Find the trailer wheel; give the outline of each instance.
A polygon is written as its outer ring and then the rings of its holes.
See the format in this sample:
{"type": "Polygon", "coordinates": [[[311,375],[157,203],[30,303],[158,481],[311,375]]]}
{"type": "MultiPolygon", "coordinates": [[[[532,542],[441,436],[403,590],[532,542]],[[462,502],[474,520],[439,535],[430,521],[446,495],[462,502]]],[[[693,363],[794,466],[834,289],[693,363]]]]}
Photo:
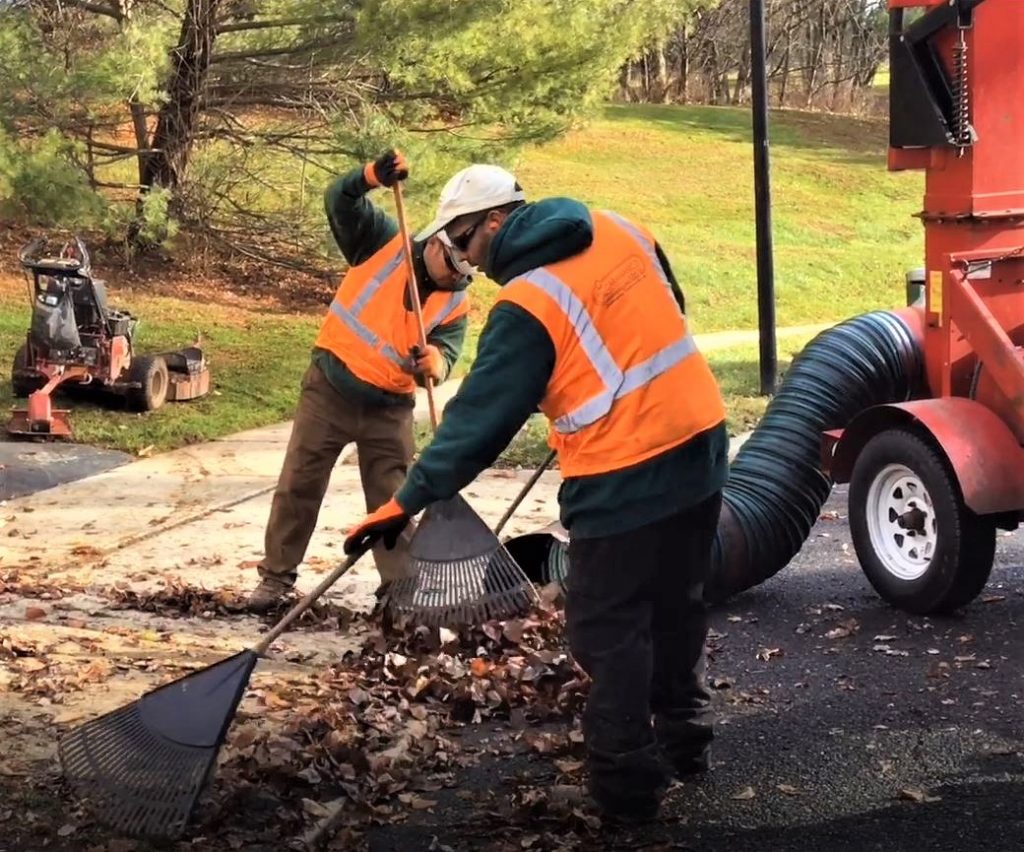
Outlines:
{"type": "Polygon", "coordinates": [[[972,601],[984,589],[993,565],[996,535],[995,522],[972,512],[963,502],[958,482],[941,451],[911,431],[893,430],[880,433],[868,442],[855,463],[850,482],[849,497],[850,526],[855,549],[864,573],[882,598],[897,608],[916,614],[948,613],[972,601]]]}
{"type": "Polygon", "coordinates": [[[23,344],[15,354],[12,366],[11,383],[13,396],[20,398],[25,398],[45,385],[45,379],[41,376],[27,376],[22,373],[28,366],[28,349],[27,344],[23,344]]]}
{"type": "Polygon", "coordinates": [[[141,386],[129,388],[126,394],[127,403],[133,409],[139,411],[148,411],[160,408],[166,400],[169,383],[168,368],[162,356],[141,356],[132,360],[127,377],[128,382],[138,382],[141,386]]]}

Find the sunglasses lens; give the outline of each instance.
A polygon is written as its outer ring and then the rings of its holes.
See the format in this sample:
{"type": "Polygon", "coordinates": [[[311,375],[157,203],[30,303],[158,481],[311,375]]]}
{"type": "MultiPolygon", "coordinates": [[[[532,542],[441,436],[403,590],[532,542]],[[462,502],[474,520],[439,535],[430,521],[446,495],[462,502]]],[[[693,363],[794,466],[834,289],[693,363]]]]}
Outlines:
{"type": "Polygon", "coordinates": [[[452,246],[461,252],[465,252],[468,248],[470,242],[476,230],[484,219],[481,219],[465,231],[457,236],[453,237],[445,231],[442,231],[443,235],[443,241],[452,246]]]}

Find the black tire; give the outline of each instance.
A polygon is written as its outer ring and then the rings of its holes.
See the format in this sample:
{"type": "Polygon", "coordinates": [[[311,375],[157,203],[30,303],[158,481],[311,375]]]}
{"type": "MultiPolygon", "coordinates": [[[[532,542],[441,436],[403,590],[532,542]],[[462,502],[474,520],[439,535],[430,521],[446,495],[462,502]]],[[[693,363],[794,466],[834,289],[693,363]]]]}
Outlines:
{"type": "Polygon", "coordinates": [[[160,408],[166,400],[169,382],[167,364],[161,356],[140,356],[132,360],[127,377],[128,382],[138,382],[141,386],[129,388],[126,394],[126,398],[129,408],[138,411],[150,411],[160,408]]]}
{"type": "Polygon", "coordinates": [[[940,449],[909,430],[890,430],[877,435],[866,444],[854,465],[849,488],[849,516],[853,542],[862,569],[879,595],[891,605],[916,615],[947,614],[971,602],[983,590],[992,569],[996,539],[995,520],[977,515],[964,504],[958,481],[940,449]],[[900,576],[900,569],[907,566],[892,549],[908,548],[906,558],[918,561],[900,576]],[[906,499],[911,507],[896,515],[892,502],[906,499]],[[928,536],[928,529],[934,530],[930,554],[927,546],[916,545],[928,536]],[[887,493],[890,497],[888,512],[878,508],[887,493]],[[897,465],[909,470],[912,478],[901,478],[897,465]],[[914,527],[902,534],[899,518],[914,527]],[[925,492],[918,501],[918,484],[925,492]],[[918,509],[930,500],[930,508],[918,509]]]}
{"type": "Polygon", "coordinates": [[[28,365],[28,344],[23,344],[16,352],[12,366],[11,384],[13,395],[18,398],[25,398],[45,384],[45,378],[41,376],[32,376],[18,375],[19,371],[24,370],[28,365]]]}

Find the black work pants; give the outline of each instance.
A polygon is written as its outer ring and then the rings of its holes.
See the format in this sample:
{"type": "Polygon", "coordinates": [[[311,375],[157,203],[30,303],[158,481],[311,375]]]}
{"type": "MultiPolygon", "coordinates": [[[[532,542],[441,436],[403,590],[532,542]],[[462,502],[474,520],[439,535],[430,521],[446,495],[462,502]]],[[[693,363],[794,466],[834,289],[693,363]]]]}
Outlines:
{"type": "Polygon", "coordinates": [[[705,752],[713,736],[705,674],[706,607],[702,597],[721,505],[720,491],[698,505],[627,533],[592,539],[570,539],[566,613],[570,650],[592,680],[583,725],[591,796],[606,810],[627,812],[655,810],[673,766],[682,774],[705,752]]]}

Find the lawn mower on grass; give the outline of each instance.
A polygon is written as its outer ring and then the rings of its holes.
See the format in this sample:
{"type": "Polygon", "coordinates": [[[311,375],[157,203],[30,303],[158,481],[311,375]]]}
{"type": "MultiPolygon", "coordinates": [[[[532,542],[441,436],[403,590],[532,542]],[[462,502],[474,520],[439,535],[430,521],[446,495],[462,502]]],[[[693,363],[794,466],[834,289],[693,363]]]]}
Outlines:
{"type": "Polygon", "coordinates": [[[179,350],[151,355],[136,355],[133,340],[139,320],[128,312],[108,307],[104,281],[93,278],[88,250],[79,237],[65,244],[56,257],[40,256],[46,240],[37,239],[19,251],[20,265],[30,273],[31,323],[24,342],[15,355],[11,376],[13,396],[28,399],[27,408],[14,410],[6,429],[10,434],[43,437],[71,437],[69,411],[52,408],[51,397],[55,390],[66,383],[93,388],[122,396],[131,410],[148,411],[160,408],[166,401],[190,400],[205,395],[209,389],[209,371],[199,342],[179,350]]]}

